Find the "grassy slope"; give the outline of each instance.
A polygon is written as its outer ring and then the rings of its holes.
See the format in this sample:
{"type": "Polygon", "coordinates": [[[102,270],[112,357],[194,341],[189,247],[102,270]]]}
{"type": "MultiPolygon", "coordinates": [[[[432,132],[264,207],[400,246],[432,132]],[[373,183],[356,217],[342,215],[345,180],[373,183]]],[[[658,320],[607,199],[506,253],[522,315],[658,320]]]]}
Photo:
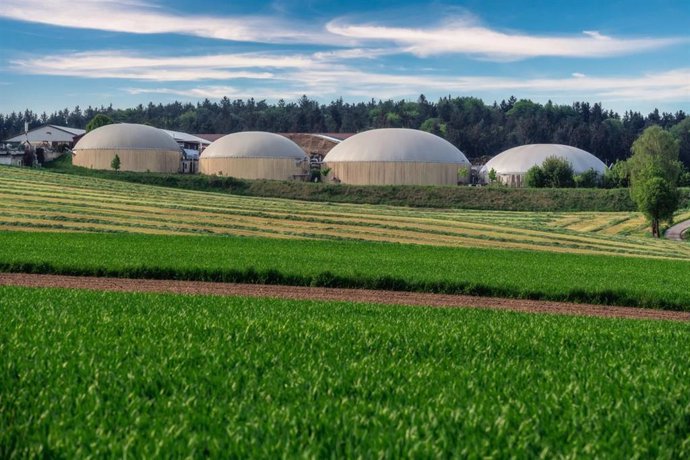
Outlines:
{"type": "Polygon", "coordinates": [[[563,213],[419,209],[394,206],[318,203],[280,199],[247,197],[216,193],[190,191],[24,169],[10,168],[0,174],[0,229],[151,233],[156,234],[225,234],[279,238],[382,241],[456,247],[488,247],[618,255],[628,255],[690,259],[690,247],[644,237],[648,227],[639,213],[613,213],[579,212],[563,213]]]}
{"type": "Polygon", "coordinates": [[[367,306],[351,304],[133,294],[91,293],[82,291],[0,288],[0,457],[24,456],[49,457],[174,457],[191,456],[280,458],[285,457],[517,457],[688,458],[690,451],[690,361],[678,358],[690,354],[689,325],[673,323],[530,315],[500,312],[367,306]]]}
{"type": "Polygon", "coordinates": [[[187,237],[116,234],[44,233],[5,232],[1,235],[0,269],[6,271],[203,280],[424,291],[564,300],[677,309],[690,309],[690,262],[682,261],[550,253],[545,252],[436,247],[379,243],[295,240],[207,236],[187,237]]]}
{"type": "MultiPolygon", "coordinates": [[[[289,198],[309,201],[397,205],[421,207],[525,211],[631,211],[635,209],[627,189],[515,189],[504,187],[393,186],[356,186],[341,184],[319,184],[289,181],[254,181],[223,177],[191,175],[121,172],[92,170],[71,166],[71,157],[64,157],[47,166],[57,172],[193,190],[222,192],[248,196],[289,198]]],[[[683,203],[688,204],[687,195],[683,203]]]]}

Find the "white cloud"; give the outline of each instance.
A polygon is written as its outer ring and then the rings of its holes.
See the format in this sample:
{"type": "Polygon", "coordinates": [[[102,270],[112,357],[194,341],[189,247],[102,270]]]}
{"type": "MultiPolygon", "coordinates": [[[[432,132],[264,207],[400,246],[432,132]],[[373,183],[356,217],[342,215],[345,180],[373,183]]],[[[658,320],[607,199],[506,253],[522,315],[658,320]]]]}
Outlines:
{"type": "Polygon", "coordinates": [[[296,82],[304,88],[306,93],[333,96],[349,95],[361,97],[394,98],[415,96],[421,93],[484,95],[490,93],[513,94],[523,97],[532,97],[584,99],[615,100],[650,100],[690,101],[690,67],[671,71],[626,77],[614,76],[593,77],[584,75],[561,78],[508,78],[484,76],[394,75],[382,73],[374,73],[346,68],[347,69],[321,70],[282,74],[276,77],[296,82]]]}
{"type": "Polygon", "coordinates": [[[271,79],[276,69],[296,68],[305,69],[316,65],[316,61],[309,57],[296,55],[242,54],[227,54],[171,57],[152,57],[124,51],[102,51],[41,56],[14,59],[9,62],[12,70],[20,73],[40,75],[66,76],[88,78],[110,78],[140,80],[165,81],[224,80],[241,78],[258,79],[271,79]]]}
{"type": "Polygon", "coordinates": [[[264,89],[260,91],[255,89],[249,90],[243,90],[230,86],[214,85],[185,88],[168,88],[164,87],[154,88],[127,88],[123,90],[132,95],[149,94],[161,94],[177,96],[194,99],[208,98],[209,99],[220,99],[224,97],[231,99],[246,99],[250,98],[275,100],[296,98],[300,97],[303,93],[298,91],[277,91],[270,89],[264,89]]]}
{"type": "Polygon", "coordinates": [[[166,94],[191,98],[221,99],[221,97],[267,99],[271,100],[296,98],[304,94],[324,100],[340,97],[385,99],[390,98],[416,97],[421,93],[442,95],[449,94],[483,96],[490,94],[515,95],[522,98],[571,100],[580,99],[607,101],[690,101],[690,68],[630,77],[609,76],[595,77],[584,76],[576,77],[523,79],[473,76],[441,77],[437,75],[420,75],[416,76],[375,73],[348,68],[305,71],[288,71],[276,75],[272,82],[272,87],[266,87],[259,81],[249,84],[241,89],[229,86],[195,86],[187,88],[127,88],[129,94],[166,94]]]}
{"type": "Polygon", "coordinates": [[[375,23],[351,24],[337,19],[325,24],[318,20],[306,21],[266,15],[220,15],[173,12],[158,0],[1,0],[0,5],[0,18],[44,24],[61,27],[110,31],[135,34],[162,34],[167,33],[202,37],[212,39],[262,43],[305,44],[316,46],[337,46],[345,49],[322,53],[339,59],[370,58],[386,54],[411,53],[419,57],[448,54],[464,54],[484,59],[511,60],[544,56],[597,58],[632,54],[688,42],[687,38],[634,38],[612,37],[589,29],[578,35],[537,35],[520,32],[503,32],[480,24],[478,20],[468,15],[453,18],[438,26],[402,27],[387,26],[375,23]]]}
{"type": "Polygon", "coordinates": [[[73,28],[101,30],[138,34],[152,34],[171,33],[234,41],[268,43],[317,43],[324,44],[343,43],[343,39],[331,36],[316,27],[301,23],[291,22],[268,16],[224,16],[189,14],[176,14],[166,11],[163,7],[149,1],[93,0],[1,0],[0,5],[0,17],[23,21],[73,28]]]}
{"type": "Polygon", "coordinates": [[[391,27],[373,24],[347,24],[338,20],[329,22],[326,27],[329,32],[348,38],[360,41],[393,42],[405,51],[421,57],[446,54],[467,54],[489,59],[504,60],[513,60],[545,56],[551,56],[577,58],[581,57],[598,58],[632,54],[651,50],[686,42],[688,39],[668,38],[616,38],[603,35],[596,31],[585,31],[582,35],[568,36],[543,36],[502,32],[480,25],[474,19],[458,18],[447,22],[441,26],[425,28],[391,27]]]}

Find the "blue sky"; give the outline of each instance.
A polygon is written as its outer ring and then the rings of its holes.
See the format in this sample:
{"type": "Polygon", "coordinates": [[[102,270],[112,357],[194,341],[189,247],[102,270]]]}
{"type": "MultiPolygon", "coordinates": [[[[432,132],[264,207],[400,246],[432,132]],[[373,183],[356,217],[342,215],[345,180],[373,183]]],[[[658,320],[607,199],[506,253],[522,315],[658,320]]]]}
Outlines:
{"type": "Polygon", "coordinates": [[[664,111],[690,110],[690,4],[687,0],[607,1],[512,1],[476,0],[460,2],[377,1],[321,2],[305,0],[250,1],[240,2],[201,0],[1,0],[0,5],[0,112],[28,109],[48,112],[66,107],[111,105],[122,108],[152,102],[216,100],[222,97],[296,100],[302,93],[325,102],[341,97],[348,102],[375,98],[414,99],[421,93],[433,100],[443,95],[482,97],[487,102],[515,97],[569,104],[577,99],[601,103],[620,112],[632,108],[646,113],[656,107],[664,111]]]}

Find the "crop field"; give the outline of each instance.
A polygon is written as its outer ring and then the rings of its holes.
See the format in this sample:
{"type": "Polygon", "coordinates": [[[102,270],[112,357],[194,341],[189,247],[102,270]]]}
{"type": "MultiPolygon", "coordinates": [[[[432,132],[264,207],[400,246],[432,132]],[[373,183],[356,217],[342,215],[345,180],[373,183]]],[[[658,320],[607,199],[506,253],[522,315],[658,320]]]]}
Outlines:
{"type": "MultiPolygon", "coordinates": [[[[225,235],[256,236],[287,239],[316,239],[390,242],[440,246],[521,249],[545,251],[690,259],[690,246],[646,238],[646,225],[639,213],[605,213],[601,212],[561,213],[421,209],[387,206],[319,203],[236,196],[226,194],[189,191],[16,168],[3,168],[0,178],[0,230],[104,232],[123,232],[174,235],[225,235]]],[[[690,218],[690,212],[684,210],[677,219],[690,218]]]]}
{"type": "Polygon", "coordinates": [[[239,298],[112,293],[0,287],[0,456],[68,458],[85,457],[301,457],[554,457],[687,458],[690,454],[690,361],[679,357],[690,355],[690,325],[683,323],[601,319],[455,309],[438,309],[239,298]]]}
{"type": "Polygon", "coordinates": [[[368,242],[308,240],[286,240],[249,237],[187,236],[91,233],[52,233],[4,232],[0,254],[0,271],[133,278],[176,279],[312,286],[362,288],[555,300],[685,310],[690,310],[690,261],[672,260],[498,249],[460,248],[368,242]]]}

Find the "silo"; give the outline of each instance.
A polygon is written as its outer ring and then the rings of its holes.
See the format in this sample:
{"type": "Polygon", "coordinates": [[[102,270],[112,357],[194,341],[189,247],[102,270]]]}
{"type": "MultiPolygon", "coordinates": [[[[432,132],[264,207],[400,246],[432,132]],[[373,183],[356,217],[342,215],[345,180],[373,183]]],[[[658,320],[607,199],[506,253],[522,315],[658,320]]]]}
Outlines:
{"type": "Polygon", "coordinates": [[[592,169],[601,176],[605,173],[606,165],[591,153],[575,147],[559,144],[529,144],[509,149],[497,155],[487,162],[480,170],[480,176],[485,182],[489,182],[490,170],[495,170],[496,180],[506,185],[517,187],[525,186],[525,177],[528,170],[534,166],[540,166],[548,157],[555,157],[564,159],[570,163],[575,174],[581,174],[592,169]]]}
{"type": "Polygon", "coordinates": [[[199,171],[203,174],[228,176],[247,179],[269,179],[282,180],[307,178],[309,171],[309,161],[304,151],[296,144],[283,136],[266,132],[239,132],[224,136],[214,142],[202,152],[200,158],[199,171]]]}
{"type": "Polygon", "coordinates": [[[164,172],[169,173],[178,172],[180,166],[181,154],[180,148],[171,136],[156,128],[146,125],[122,123],[102,126],[86,134],[79,140],[74,149],[73,165],[82,167],[107,170],[112,169],[111,163],[117,154],[120,160],[120,170],[124,171],[153,172],[164,172]]]}
{"type": "Polygon", "coordinates": [[[366,131],[350,137],[333,148],[324,159],[324,167],[331,168],[328,177],[333,181],[359,185],[388,184],[425,185],[455,185],[459,182],[469,182],[470,163],[462,152],[447,141],[435,135],[422,131],[409,129],[390,128],[366,131]]]}

